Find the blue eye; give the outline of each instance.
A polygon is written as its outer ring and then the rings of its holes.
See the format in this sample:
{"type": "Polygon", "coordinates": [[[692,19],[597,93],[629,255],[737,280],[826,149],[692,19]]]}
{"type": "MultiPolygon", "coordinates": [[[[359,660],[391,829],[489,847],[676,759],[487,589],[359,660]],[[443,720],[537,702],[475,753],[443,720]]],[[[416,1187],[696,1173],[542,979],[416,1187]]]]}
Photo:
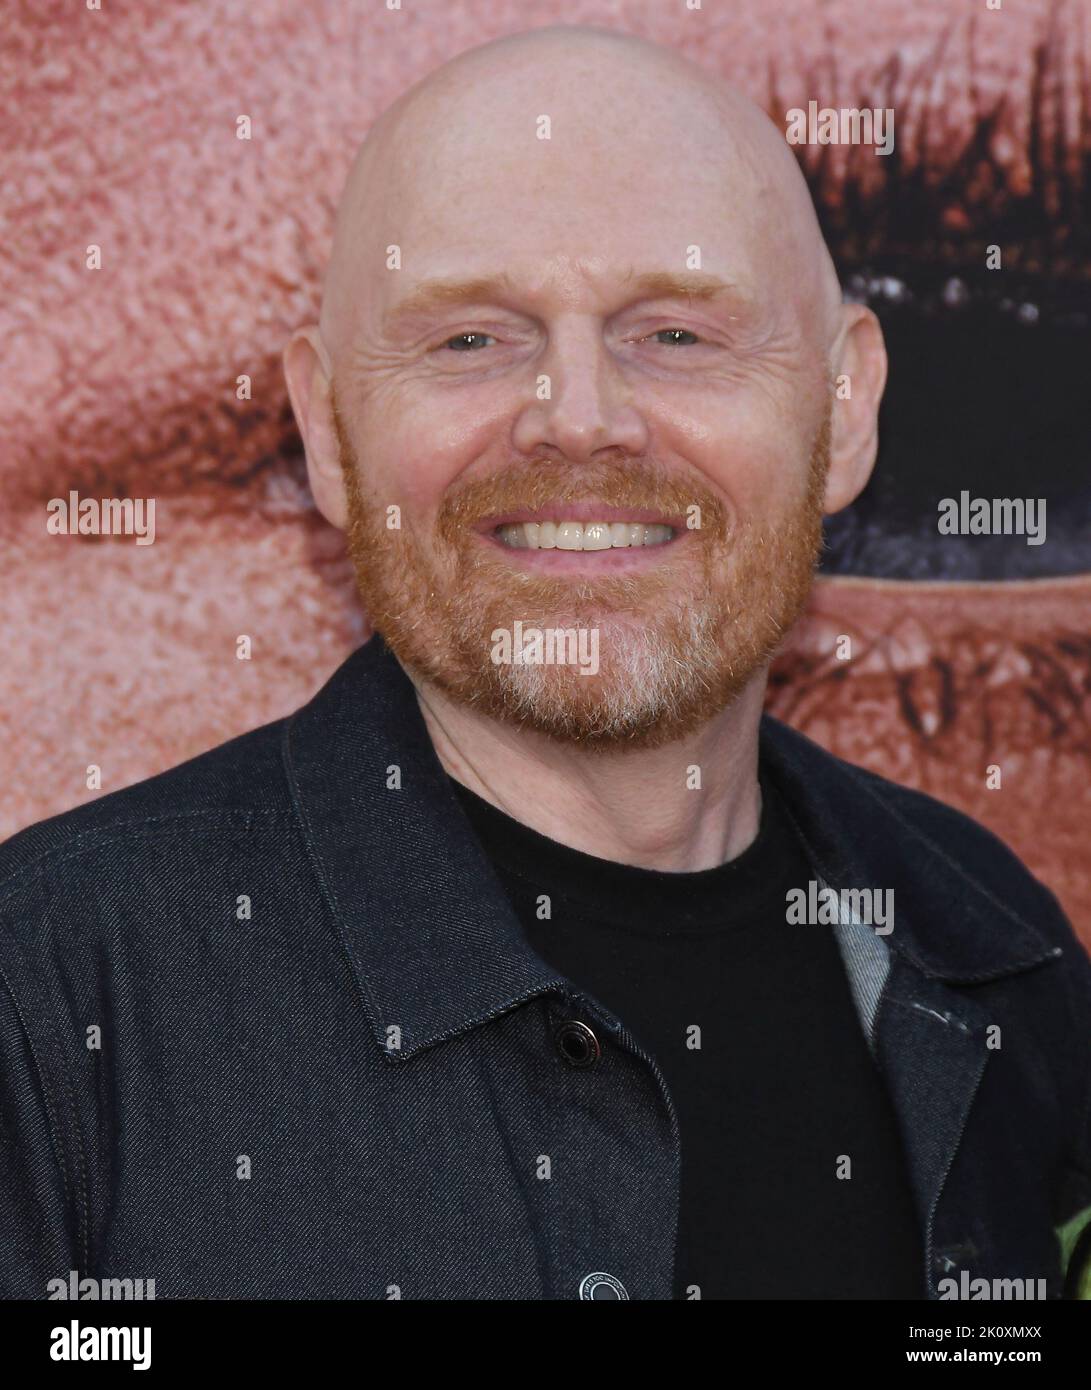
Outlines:
{"type": "Polygon", "coordinates": [[[480,340],[491,339],[490,335],[477,332],[466,332],[452,337],[443,344],[444,349],[451,347],[455,351],[475,351],[479,349],[468,345],[468,340],[475,339],[480,340]],[[463,347],[452,347],[453,344],[463,343],[463,347]]]}
{"type": "MultiPolygon", "coordinates": [[[[693,343],[697,343],[701,341],[695,334],[690,331],[677,328],[667,328],[669,329],[658,330],[654,336],[659,339],[663,334],[676,335],[684,335],[691,339],[693,343]]],[[[689,345],[676,342],[670,345],[678,346],[689,345]]]]}

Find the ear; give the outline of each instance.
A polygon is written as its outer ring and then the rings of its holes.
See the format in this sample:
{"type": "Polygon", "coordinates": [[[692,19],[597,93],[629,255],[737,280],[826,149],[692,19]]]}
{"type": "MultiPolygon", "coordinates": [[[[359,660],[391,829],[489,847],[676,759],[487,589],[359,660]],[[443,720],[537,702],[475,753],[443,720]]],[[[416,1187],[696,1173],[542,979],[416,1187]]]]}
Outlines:
{"type": "Polygon", "coordinates": [[[840,307],[841,323],[832,354],[833,396],[831,419],[830,460],[824,504],[824,513],[829,516],[849,505],[863,490],[874,468],[878,445],[878,413],[887,375],[887,359],[881,327],[874,313],[864,305],[846,304],[840,307]]]}
{"type": "Polygon", "coordinates": [[[312,325],[296,330],[282,353],[283,368],[293,411],[304,443],[309,481],[319,511],[335,527],[345,531],[348,521],[348,511],[330,391],[332,373],[330,359],[318,326],[312,325]]]}

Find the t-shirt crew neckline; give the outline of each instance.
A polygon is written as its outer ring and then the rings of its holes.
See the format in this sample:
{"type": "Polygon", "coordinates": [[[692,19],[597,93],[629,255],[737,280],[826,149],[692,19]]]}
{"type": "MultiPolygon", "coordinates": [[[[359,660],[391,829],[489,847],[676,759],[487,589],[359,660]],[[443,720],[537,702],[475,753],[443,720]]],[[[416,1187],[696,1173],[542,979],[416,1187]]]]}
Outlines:
{"type": "Polygon", "coordinates": [[[646,932],[650,925],[667,936],[682,930],[716,931],[743,920],[749,907],[766,903],[769,887],[783,867],[784,836],[794,837],[794,830],[767,776],[759,772],[762,802],[758,834],[741,854],[720,865],[705,870],[677,872],[648,869],[590,855],[544,835],[518,821],[449,776],[450,783],[493,867],[580,906],[592,919],[646,932]]]}

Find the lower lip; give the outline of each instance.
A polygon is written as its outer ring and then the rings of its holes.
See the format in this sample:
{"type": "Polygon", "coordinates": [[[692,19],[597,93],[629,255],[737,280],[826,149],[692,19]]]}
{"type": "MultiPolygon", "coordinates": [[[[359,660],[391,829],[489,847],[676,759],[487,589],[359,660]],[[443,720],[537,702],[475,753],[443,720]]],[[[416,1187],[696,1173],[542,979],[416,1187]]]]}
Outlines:
{"type": "Polygon", "coordinates": [[[504,544],[491,533],[481,534],[481,539],[509,559],[516,568],[561,573],[595,574],[648,568],[662,557],[675,554],[679,546],[685,543],[687,533],[677,532],[667,541],[653,546],[621,547],[589,551],[580,550],[515,548],[504,544]]]}

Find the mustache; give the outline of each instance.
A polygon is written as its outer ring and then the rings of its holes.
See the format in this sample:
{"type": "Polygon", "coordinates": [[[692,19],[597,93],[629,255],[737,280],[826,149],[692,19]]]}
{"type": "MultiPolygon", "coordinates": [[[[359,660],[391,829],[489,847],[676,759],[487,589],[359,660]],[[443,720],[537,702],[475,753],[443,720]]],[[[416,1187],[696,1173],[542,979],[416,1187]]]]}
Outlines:
{"type": "Polygon", "coordinates": [[[454,540],[483,519],[510,512],[533,511],[570,504],[600,503],[608,507],[697,518],[693,529],[715,536],[727,532],[727,508],[712,491],[691,478],[672,475],[655,462],[630,460],[574,466],[550,460],[530,465],[521,464],[492,476],[465,482],[443,500],[438,515],[438,528],[445,539],[454,540]]]}

